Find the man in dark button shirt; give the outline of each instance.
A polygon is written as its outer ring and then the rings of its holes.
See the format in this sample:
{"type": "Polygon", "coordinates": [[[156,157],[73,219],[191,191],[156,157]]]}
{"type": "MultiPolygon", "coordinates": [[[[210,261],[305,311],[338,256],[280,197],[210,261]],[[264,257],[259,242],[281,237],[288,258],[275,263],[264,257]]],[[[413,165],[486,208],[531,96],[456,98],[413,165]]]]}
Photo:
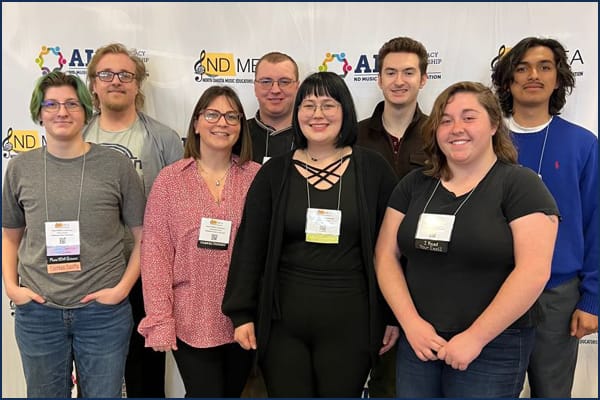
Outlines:
{"type": "MultiPolygon", "coordinates": [[[[422,149],[421,129],[427,119],[418,106],[417,99],[419,92],[427,82],[427,72],[428,54],[422,43],[407,37],[397,37],[386,42],[379,51],[378,58],[379,67],[378,84],[382,91],[384,98],[376,107],[371,117],[360,122],[357,144],[377,151],[391,164],[399,180],[411,170],[422,166],[425,160],[425,154],[422,149]]],[[[368,385],[370,397],[395,397],[396,346],[382,356],[372,370],[368,385]]]]}

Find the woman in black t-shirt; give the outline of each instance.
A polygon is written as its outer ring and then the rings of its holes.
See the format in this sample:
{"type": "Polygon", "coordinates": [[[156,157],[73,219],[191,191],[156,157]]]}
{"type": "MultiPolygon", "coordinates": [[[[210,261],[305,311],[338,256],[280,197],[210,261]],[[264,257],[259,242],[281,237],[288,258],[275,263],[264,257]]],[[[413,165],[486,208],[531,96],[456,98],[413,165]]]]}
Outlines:
{"type": "Polygon", "coordinates": [[[516,164],[516,151],[510,140],[498,101],[490,90],[479,83],[459,82],[446,89],[435,101],[431,115],[423,133],[429,164],[423,169],[414,171],[402,179],[392,194],[376,246],[376,271],[380,288],[403,329],[398,350],[397,397],[518,397],[522,388],[529,355],[533,347],[534,319],[531,310],[549,277],[551,260],[558,224],[558,211],[553,198],[535,173],[516,164]],[[400,264],[401,256],[406,257],[406,265],[400,264]]]}

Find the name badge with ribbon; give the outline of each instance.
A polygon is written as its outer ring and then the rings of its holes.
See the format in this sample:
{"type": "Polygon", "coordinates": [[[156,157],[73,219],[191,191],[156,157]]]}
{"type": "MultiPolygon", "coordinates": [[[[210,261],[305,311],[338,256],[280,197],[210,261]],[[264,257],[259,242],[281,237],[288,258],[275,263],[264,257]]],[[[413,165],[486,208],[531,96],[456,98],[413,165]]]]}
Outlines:
{"type": "Polygon", "coordinates": [[[46,245],[47,261],[47,270],[49,274],[81,271],[80,254],[80,242],[79,221],[56,221],[52,222],[45,222],[46,245]]]}
{"type": "Polygon", "coordinates": [[[422,213],[419,218],[415,238],[415,247],[418,249],[446,253],[448,250],[448,246],[450,241],[455,219],[455,215],[422,213]]]}
{"type": "Polygon", "coordinates": [[[209,218],[203,218],[201,220],[198,243],[197,244],[198,248],[202,248],[222,250],[227,250],[230,239],[232,223],[231,221],[209,218]]]}
{"type": "Polygon", "coordinates": [[[306,215],[306,226],[305,230],[306,238],[306,242],[326,244],[339,244],[339,239],[342,213],[341,215],[341,210],[322,209],[308,208],[306,215]]]}

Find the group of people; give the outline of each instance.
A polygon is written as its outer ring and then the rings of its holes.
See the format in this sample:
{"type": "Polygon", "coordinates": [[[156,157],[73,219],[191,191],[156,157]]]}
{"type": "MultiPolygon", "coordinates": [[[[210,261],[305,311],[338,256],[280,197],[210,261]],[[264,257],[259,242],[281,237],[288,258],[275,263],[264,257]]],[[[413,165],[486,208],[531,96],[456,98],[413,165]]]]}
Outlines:
{"type": "Polygon", "coordinates": [[[123,377],[128,397],[164,397],[165,352],[172,351],[188,397],[239,397],[254,384],[253,397],[360,397],[367,379],[371,397],[519,397],[527,373],[533,397],[570,397],[579,338],[598,330],[598,183],[596,135],[558,116],[575,84],[564,47],[554,39],[528,37],[518,43],[495,64],[492,76],[493,90],[476,81],[452,84],[437,97],[428,117],[418,105],[418,95],[427,83],[427,51],[419,41],[397,36],[380,48],[378,84],[384,96],[371,117],[359,122],[351,94],[343,79],[332,72],[316,72],[301,81],[296,61],[282,52],[265,53],[256,66],[254,88],[259,107],[255,117],[247,115],[234,89],[215,85],[203,92],[192,111],[184,146],[176,132],[142,112],[145,65],[121,43],[98,48],[88,66],[88,88],[75,76],[52,71],[37,81],[30,103],[31,119],[45,128],[47,147],[23,154],[8,164],[3,187],[3,278],[7,295],[15,305],[15,333],[26,377],[28,397],[70,397],[72,364],[76,370],[81,397],[120,397],[123,377]]]}

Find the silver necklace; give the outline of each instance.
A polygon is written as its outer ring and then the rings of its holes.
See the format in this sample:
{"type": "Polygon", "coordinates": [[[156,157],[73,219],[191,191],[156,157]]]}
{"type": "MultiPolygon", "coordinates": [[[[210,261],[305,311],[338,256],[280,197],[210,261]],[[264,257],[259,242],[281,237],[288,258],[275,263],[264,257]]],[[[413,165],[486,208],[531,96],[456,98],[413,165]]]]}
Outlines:
{"type": "Polygon", "coordinates": [[[340,149],[336,149],[331,153],[325,156],[319,157],[313,157],[309,152],[307,148],[304,149],[304,150],[307,156],[313,161],[317,162],[317,161],[325,159],[336,153],[340,149]]]}
{"type": "MultiPolygon", "coordinates": [[[[229,163],[229,164],[223,176],[220,178],[215,179],[215,186],[219,187],[220,185],[221,187],[221,182],[227,177],[232,165],[231,159],[229,163]]],[[[199,161],[198,160],[197,164],[200,171],[207,175],[209,175],[207,171],[202,168],[199,161]]]]}

